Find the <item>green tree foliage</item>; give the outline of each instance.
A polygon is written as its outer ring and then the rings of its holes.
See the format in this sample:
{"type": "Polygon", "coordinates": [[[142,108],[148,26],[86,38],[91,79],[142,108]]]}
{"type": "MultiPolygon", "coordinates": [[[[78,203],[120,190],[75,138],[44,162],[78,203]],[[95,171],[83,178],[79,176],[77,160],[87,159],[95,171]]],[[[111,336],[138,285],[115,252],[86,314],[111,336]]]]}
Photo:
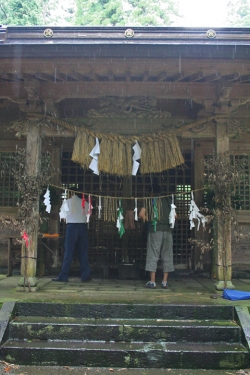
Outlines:
{"type": "Polygon", "coordinates": [[[31,25],[38,25],[45,24],[49,21],[50,15],[50,11],[49,0],[0,0],[0,23],[6,25],[14,25],[18,26],[31,25]]]}
{"type": "Polygon", "coordinates": [[[250,25],[250,0],[230,0],[227,5],[228,8],[227,23],[229,26],[240,27],[249,27],[250,25]]]}
{"type": "Polygon", "coordinates": [[[151,0],[126,0],[122,1],[118,0],[76,0],[76,9],[75,25],[90,26],[125,26],[123,25],[132,26],[167,26],[173,23],[174,18],[178,16],[178,2],[171,0],[161,0],[157,1],[151,0]]]}

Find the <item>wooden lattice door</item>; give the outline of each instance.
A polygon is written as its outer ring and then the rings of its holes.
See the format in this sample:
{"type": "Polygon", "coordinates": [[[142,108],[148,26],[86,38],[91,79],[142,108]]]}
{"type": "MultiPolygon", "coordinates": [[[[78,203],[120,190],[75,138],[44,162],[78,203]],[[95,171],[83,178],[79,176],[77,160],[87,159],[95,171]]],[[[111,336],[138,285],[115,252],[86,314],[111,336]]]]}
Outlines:
{"type": "MultiPolygon", "coordinates": [[[[148,195],[148,191],[151,184],[156,182],[161,184],[163,193],[170,196],[174,191],[174,197],[177,208],[178,218],[176,221],[176,226],[173,232],[174,240],[174,263],[176,268],[187,268],[192,262],[192,252],[188,239],[191,235],[189,227],[188,214],[192,176],[192,172],[191,153],[184,154],[185,162],[185,167],[181,166],[158,174],[148,175],[141,175],[126,177],[126,182],[122,176],[101,175],[99,176],[95,175],[89,170],[84,170],[78,165],[71,161],[71,152],[63,152],[62,157],[62,182],[64,187],[74,189],[75,186],[79,185],[83,186],[83,191],[94,195],[122,197],[129,193],[134,197],[143,197],[148,195]]],[[[99,263],[113,265],[124,262],[135,262],[143,269],[146,257],[146,243],[145,226],[141,221],[135,222],[135,229],[128,229],[125,236],[120,239],[115,222],[98,219],[97,205],[98,207],[97,197],[93,196],[93,214],[89,226],[89,259],[92,264],[99,263]]],[[[124,203],[126,209],[133,209],[134,200],[124,203]]],[[[138,200],[138,209],[140,204],[140,200],[138,200]]],[[[64,231],[63,226],[60,230],[64,231]]]]}

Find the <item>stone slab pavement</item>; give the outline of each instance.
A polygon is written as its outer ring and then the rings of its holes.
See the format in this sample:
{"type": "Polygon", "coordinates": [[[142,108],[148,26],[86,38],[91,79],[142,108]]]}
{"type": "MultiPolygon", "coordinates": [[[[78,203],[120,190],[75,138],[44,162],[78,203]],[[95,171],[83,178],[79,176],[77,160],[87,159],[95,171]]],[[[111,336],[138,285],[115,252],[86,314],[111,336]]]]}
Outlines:
{"type": "MultiPolygon", "coordinates": [[[[7,301],[34,301],[73,303],[152,303],[187,304],[225,304],[250,305],[250,300],[240,301],[233,302],[222,298],[222,291],[216,291],[214,286],[215,280],[185,274],[169,277],[169,289],[162,289],[160,279],[157,283],[157,289],[148,289],[144,287],[146,280],[91,279],[93,281],[86,283],[81,282],[79,278],[71,277],[67,283],[53,282],[51,277],[43,277],[39,279],[38,284],[39,289],[35,292],[29,292],[28,287],[17,292],[17,286],[20,276],[16,276],[7,277],[4,275],[0,275],[0,303],[7,301]]],[[[250,279],[236,279],[232,281],[237,290],[250,291],[250,279]]]]}
{"type": "Polygon", "coordinates": [[[189,369],[191,370],[183,369],[158,369],[154,368],[148,369],[137,369],[115,368],[97,368],[75,367],[63,366],[65,367],[55,366],[48,366],[44,367],[34,366],[23,366],[13,365],[6,363],[0,361],[0,375],[49,375],[94,375],[148,375],[191,375],[250,375],[250,369],[238,370],[200,370],[189,369]]]}

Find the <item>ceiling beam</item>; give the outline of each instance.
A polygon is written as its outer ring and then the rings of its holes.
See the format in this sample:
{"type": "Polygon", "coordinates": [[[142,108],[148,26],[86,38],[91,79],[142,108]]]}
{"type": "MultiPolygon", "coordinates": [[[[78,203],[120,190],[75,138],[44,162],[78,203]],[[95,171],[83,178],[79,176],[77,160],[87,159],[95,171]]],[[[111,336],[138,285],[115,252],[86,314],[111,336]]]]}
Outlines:
{"type": "Polygon", "coordinates": [[[201,72],[197,72],[199,73],[196,73],[187,77],[186,78],[187,81],[190,82],[200,81],[200,80],[204,79],[204,74],[201,72]]]}
{"type": "MultiPolygon", "coordinates": [[[[173,82],[162,82],[142,81],[138,82],[130,81],[123,82],[113,81],[83,81],[79,82],[67,81],[67,83],[41,80],[40,86],[37,90],[37,94],[41,100],[47,98],[58,102],[66,98],[99,98],[105,96],[116,96],[120,97],[133,96],[153,96],[157,98],[180,99],[185,99],[200,98],[204,100],[216,100],[220,94],[218,87],[211,82],[173,82]]],[[[27,98],[27,93],[25,89],[25,82],[19,81],[6,82],[6,81],[1,83],[0,88],[0,98],[4,99],[8,99],[15,102],[18,99],[23,99],[27,98]]],[[[237,82],[233,84],[229,99],[249,98],[250,84],[247,83],[243,84],[237,82]]]]}
{"type": "Polygon", "coordinates": [[[78,73],[79,72],[70,72],[66,74],[68,75],[67,76],[76,81],[85,81],[86,79],[83,75],[78,73]]]}
{"type": "Polygon", "coordinates": [[[161,82],[162,81],[166,80],[168,76],[166,72],[161,72],[157,78],[157,81],[161,82]]]}
{"type": "Polygon", "coordinates": [[[146,70],[143,74],[142,79],[145,83],[146,80],[147,82],[149,78],[150,77],[148,72],[146,70]]]}
{"type": "Polygon", "coordinates": [[[244,82],[249,82],[250,80],[250,74],[246,75],[244,75],[240,77],[240,81],[241,83],[244,82]]]}
{"type": "Polygon", "coordinates": [[[127,82],[130,82],[131,81],[131,77],[130,72],[126,72],[125,77],[127,82]]]}
{"type": "Polygon", "coordinates": [[[114,81],[114,75],[112,71],[109,71],[107,74],[107,76],[110,81],[114,81]]]}
{"type": "Polygon", "coordinates": [[[20,80],[16,74],[8,73],[2,73],[0,76],[1,79],[5,81],[18,81],[20,80]]]}
{"type": "Polygon", "coordinates": [[[95,81],[99,81],[99,76],[95,73],[92,71],[87,75],[86,75],[89,79],[95,81]]]}
{"type": "Polygon", "coordinates": [[[235,81],[239,80],[240,76],[238,73],[232,73],[234,74],[230,74],[222,76],[221,78],[226,81],[235,81]]]}
{"type": "Polygon", "coordinates": [[[35,76],[36,79],[43,81],[54,81],[54,75],[50,75],[46,73],[36,73],[35,76]]]}
{"type": "Polygon", "coordinates": [[[183,73],[178,73],[171,76],[168,76],[166,79],[167,82],[177,82],[182,80],[185,76],[185,74],[183,73]]]}
{"type": "Polygon", "coordinates": [[[105,96],[116,96],[120,97],[133,96],[152,96],[161,98],[178,99],[189,99],[193,97],[202,97],[205,99],[210,99],[215,100],[217,96],[215,86],[211,84],[202,85],[198,83],[188,84],[189,83],[176,82],[174,86],[172,82],[150,82],[152,81],[140,82],[126,81],[121,84],[121,82],[111,81],[94,82],[87,81],[76,83],[68,81],[66,85],[59,82],[55,85],[50,84],[49,82],[41,84],[40,91],[40,98],[44,98],[47,97],[52,98],[57,102],[65,98],[99,98],[105,96]]]}
{"type": "Polygon", "coordinates": [[[221,74],[217,72],[215,73],[214,73],[210,75],[204,76],[204,81],[206,82],[210,82],[217,81],[221,79],[221,74]]]}

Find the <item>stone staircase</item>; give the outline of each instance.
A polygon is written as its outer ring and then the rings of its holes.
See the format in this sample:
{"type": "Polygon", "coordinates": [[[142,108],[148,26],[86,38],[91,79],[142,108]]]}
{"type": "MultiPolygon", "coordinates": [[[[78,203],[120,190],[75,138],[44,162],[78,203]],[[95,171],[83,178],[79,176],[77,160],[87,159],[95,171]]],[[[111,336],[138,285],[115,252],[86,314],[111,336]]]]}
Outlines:
{"type": "MultiPolygon", "coordinates": [[[[23,365],[47,365],[101,367],[158,368],[209,369],[238,369],[246,368],[249,364],[249,351],[244,344],[244,336],[241,326],[236,323],[238,317],[234,306],[204,305],[190,305],[106,304],[70,304],[36,303],[13,303],[12,311],[8,311],[12,318],[2,334],[2,344],[0,350],[0,358],[8,362],[23,365]]],[[[9,310],[6,305],[4,311],[9,310]]]]}

